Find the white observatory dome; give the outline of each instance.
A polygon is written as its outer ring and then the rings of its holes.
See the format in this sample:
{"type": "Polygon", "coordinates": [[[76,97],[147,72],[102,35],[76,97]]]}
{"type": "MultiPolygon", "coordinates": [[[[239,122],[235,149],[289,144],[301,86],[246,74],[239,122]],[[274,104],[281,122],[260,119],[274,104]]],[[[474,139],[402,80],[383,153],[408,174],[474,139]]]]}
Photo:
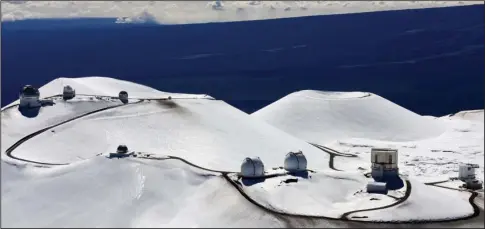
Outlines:
{"type": "Polygon", "coordinates": [[[127,103],[128,101],[128,93],[125,91],[120,91],[119,94],[119,98],[123,103],[127,103]]]}
{"type": "Polygon", "coordinates": [[[27,86],[24,86],[20,94],[20,98],[37,98],[37,100],[40,96],[39,90],[36,88],[30,85],[25,85],[27,86]]]}
{"type": "Polygon", "coordinates": [[[74,93],[74,89],[70,86],[68,85],[63,88],[63,93],[67,93],[71,94],[74,93]]]}
{"type": "Polygon", "coordinates": [[[256,177],[263,176],[264,174],[264,165],[260,158],[258,157],[254,157],[248,158],[250,157],[246,158],[245,158],[241,166],[241,175],[244,177],[256,177]]]}
{"type": "Polygon", "coordinates": [[[285,157],[284,165],[284,169],[288,171],[303,171],[307,169],[307,160],[303,153],[300,151],[298,152],[292,152],[288,153],[285,157]]]}
{"type": "Polygon", "coordinates": [[[36,88],[30,85],[25,85],[27,86],[24,86],[20,93],[19,99],[20,101],[19,107],[23,109],[24,108],[26,108],[41,107],[42,105],[39,100],[40,94],[39,90],[36,88]]]}
{"type": "Polygon", "coordinates": [[[71,99],[75,97],[75,90],[70,86],[68,85],[63,88],[63,98],[66,100],[71,99]]]}

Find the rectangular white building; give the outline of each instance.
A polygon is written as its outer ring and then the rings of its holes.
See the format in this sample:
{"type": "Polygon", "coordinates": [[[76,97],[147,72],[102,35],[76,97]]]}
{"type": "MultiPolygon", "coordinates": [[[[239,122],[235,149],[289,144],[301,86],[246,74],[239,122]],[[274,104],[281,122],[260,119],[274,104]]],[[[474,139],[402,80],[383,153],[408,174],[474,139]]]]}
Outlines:
{"type": "Polygon", "coordinates": [[[396,169],[398,168],[397,163],[398,165],[398,152],[396,149],[378,148],[372,148],[371,151],[371,161],[373,168],[381,167],[385,170],[390,169],[396,169]]]}

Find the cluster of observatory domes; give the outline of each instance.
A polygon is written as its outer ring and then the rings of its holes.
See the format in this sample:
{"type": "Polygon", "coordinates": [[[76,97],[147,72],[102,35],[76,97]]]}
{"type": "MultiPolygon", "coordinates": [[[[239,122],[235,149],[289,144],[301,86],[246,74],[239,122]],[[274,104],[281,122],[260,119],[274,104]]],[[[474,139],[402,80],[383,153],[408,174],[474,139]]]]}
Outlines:
{"type": "MultiPolygon", "coordinates": [[[[242,162],[240,175],[243,177],[261,177],[265,175],[265,171],[264,164],[259,157],[247,157],[242,162]]],[[[285,156],[284,165],[284,169],[289,172],[298,172],[307,170],[307,160],[304,154],[300,151],[296,152],[290,152],[285,156]]]]}
{"type": "MultiPolygon", "coordinates": [[[[19,98],[20,100],[20,106],[27,107],[33,107],[40,106],[40,93],[38,89],[30,85],[27,85],[22,88],[19,98]]],[[[76,94],[75,90],[69,85],[65,85],[63,89],[62,98],[65,100],[69,100],[73,99],[76,95],[76,94]]],[[[125,91],[120,91],[118,97],[122,103],[128,103],[128,93],[125,91]]]]}

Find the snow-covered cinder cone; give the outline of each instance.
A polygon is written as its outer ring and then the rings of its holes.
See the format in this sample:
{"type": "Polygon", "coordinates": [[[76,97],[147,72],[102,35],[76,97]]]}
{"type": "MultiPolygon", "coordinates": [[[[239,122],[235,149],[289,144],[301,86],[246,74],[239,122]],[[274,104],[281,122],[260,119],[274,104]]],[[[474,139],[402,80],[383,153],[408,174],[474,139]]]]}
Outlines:
{"type": "Polygon", "coordinates": [[[246,177],[259,177],[264,176],[264,165],[260,158],[258,157],[249,157],[245,158],[241,166],[241,176],[246,177]]]}
{"type": "Polygon", "coordinates": [[[119,97],[120,101],[126,104],[127,102],[128,104],[128,93],[126,91],[122,91],[120,92],[119,93],[119,97]]]}
{"type": "Polygon", "coordinates": [[[69,100],[75,97],[75,90],[70,86],[68,85],[63,88],[63,99],[65,100],[69,100]]]}
{"type": "Polygon", "coordinates": [[[284,169],[290,172],[295,172],[306,171],[307,167],[307,160],[304,154],[300,151],[296,152],[289,152],[285,157],[284,165],[284,169]]]}

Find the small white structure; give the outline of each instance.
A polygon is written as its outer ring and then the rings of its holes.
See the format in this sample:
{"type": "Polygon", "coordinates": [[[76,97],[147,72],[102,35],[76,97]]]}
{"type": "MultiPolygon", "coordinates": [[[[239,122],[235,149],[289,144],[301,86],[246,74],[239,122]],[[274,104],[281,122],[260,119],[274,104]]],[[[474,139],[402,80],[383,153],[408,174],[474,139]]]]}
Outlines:
{"type": "Polygon", "coordinates": [[[285,157],[284,165],[284,169],[291,172],[304,171],[307,169],[307,160],[302,151],[297,151],[299,152],[289,152],[285,157]]]}
{"type": "Polygon", "coordinates": [[[371,160],[372,164],[378,164],[385,165],[385,168],[389,168],[389,169],[393,168],[397,168],[398,158],[398,152],[396,149],[380,148],[372,148],[371,151],[371,160]]]}
{"type": "Polygon", "coordinates": [[[41,107],[42,105],[39,99],[40,95],[40,93],[38,89],[30,85],[25,85],[20,93],[19,98],[20,102],[19,107],[26,108],[32,108],[41,107]]]}
{"type": "Polygon", "coordinates": [[[63,99],[65,100],[69,100],[75,97],[75,91],[71,86],[67,85],[68,86],[64,86],[63,91],[63,99]]]}
{"type": "Polygon", "coordinates": [[[478,168],[479,166],[475,164],[460,164],[459,167],[459,174],[458,178],[462,181],[466,182],[467,180],[471,180],[475,179],[475,168],[478,168]]]}
{"type": "Polygon", "coordinates": [[[128,93],[125,91],[120,91],[119,94],[119,99],[124,103],[128,103],[128,93]]]}
{"type": "Polygon", "coordinates": [[[264,176],[264,165],[260,158],[258,157],[249,157],[245,158],[241,166],[241,175],[244,177],[257,177],[264,176]]]}
{"type": "Polygon", "coordinates": [[[387,194],[387,190],[386,183],[382,182],[371,182],[367,184],[367,191],[368,193],[372,193],[385,194],[383,195],[387,194]]]}
{"type": "Polygon", "coordinates": [[[368,183],[366,188],[368,193],[374,193],[383,194],[387,194],[388,192],[386,185],[386,183],[380,182],[371,182],[369,183],[368,183]]]}

